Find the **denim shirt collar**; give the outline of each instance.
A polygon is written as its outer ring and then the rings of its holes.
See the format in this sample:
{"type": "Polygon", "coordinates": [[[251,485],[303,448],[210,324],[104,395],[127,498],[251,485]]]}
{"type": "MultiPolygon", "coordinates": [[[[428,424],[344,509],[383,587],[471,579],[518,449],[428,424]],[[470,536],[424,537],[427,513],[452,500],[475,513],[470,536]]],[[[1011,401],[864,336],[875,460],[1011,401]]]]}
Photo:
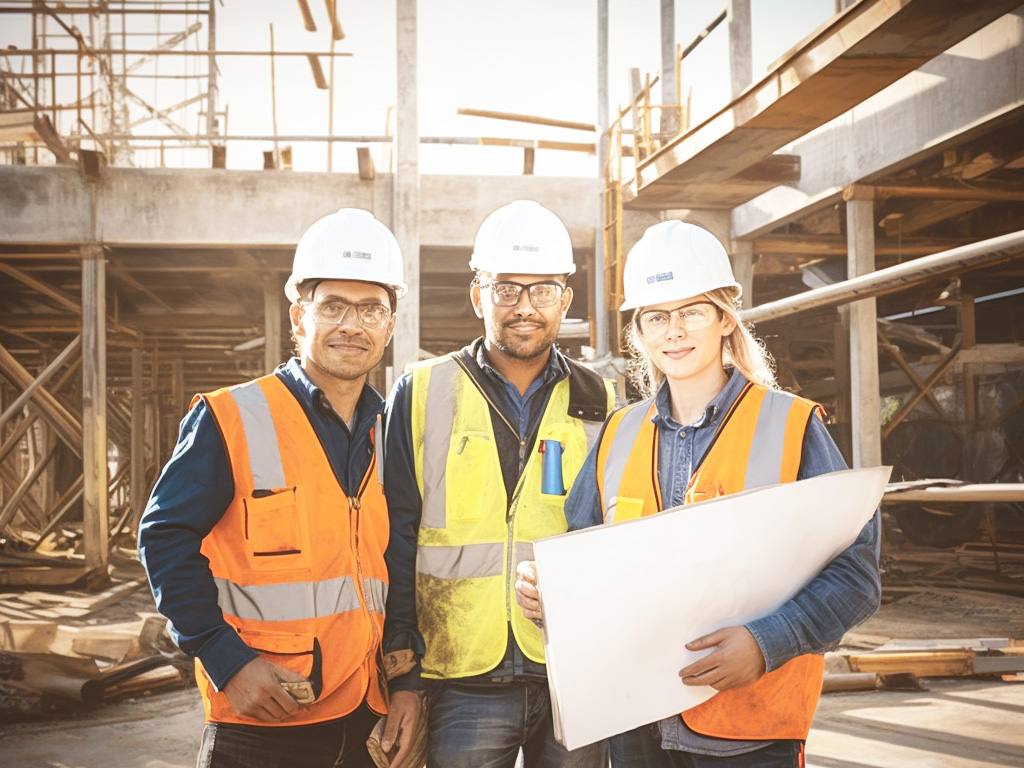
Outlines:
{"type": "MultiPolygon", "coordinates": [[[[542,384],[563,379],[569,375],[569,370],[560,353],[553,345],[547,362],[539,377],[542,384]]],[[[473,342],[470,349],[478,366],[483,370],[503,384],[509,384],[508,380],[496,369],[486,356],[483,336],[473,342]]]]}
{"type": "Polygon", "coordinates": [[[727,383],[705,408],[703,414],[690,425],[681,425],[673,417],[671,411],[671,398],[667,378],[660,386],[655,396],[654,400],[657,412],[652,421],[659,427],[675,431],[684,426],[699,428],[710,426],[717,426],[723,415],[727,412],[748,382],[745,376],[735,368],[726,368],[730,375],[727,383]]]}
{"type": "Polygon", "coordinates": [[[301,365],[299,358],[293,356],[288,362],[279,366],[275,372],[282,379],[304,407],[313,408],[333,416],[347,428],[360,426],[360,419],[364,416],[376,417],[384,401],[373,387],[366,382],[353,412],[351,425],[346,425],[330,403],[326,395],[317,385],[313,383],[301,365]]]}

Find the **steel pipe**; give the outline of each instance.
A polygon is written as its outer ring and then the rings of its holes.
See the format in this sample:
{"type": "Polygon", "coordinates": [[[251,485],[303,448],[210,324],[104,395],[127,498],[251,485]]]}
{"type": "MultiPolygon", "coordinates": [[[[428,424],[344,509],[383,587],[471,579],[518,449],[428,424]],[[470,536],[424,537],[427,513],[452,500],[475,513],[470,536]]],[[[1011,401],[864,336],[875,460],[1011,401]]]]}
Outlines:
{"type": "Polygon", "coordinates": [[[807,310],[840,305],[893,292],[912,285],[967,270],[1011,260],[1024,255],[1024,230],[1008,234],[923,257],[837,283],[812,290],[742,311],[741,318],[744,322],[755,323],[778,319],[807,310]]]}

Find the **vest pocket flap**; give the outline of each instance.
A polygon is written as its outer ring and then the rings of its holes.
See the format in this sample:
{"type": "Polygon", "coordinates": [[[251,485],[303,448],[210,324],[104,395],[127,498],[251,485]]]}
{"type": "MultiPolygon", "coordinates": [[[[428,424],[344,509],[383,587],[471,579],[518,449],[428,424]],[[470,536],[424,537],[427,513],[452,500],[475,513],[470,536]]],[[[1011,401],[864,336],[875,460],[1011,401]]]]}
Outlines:
{"type": "Polygon", "coordinates": [[[273,655],[298,655],[307,654],[312,655],[314,651],[315,637],[313,633],[296,633],[238,629],[239,636],[250,647],[258,652],[273,655]]]}
{"type": "Polygon", "coordinates": [[[615,497],[614,522],[619,523],[640,518],[642,516],[644,503],[641,499],[618,496],[615,497]]]}
{"type": "Polygon", "coordinates": [[[251,554],[255,557],[293,555],[301,553],[302,548],[295,489],[291,488],[266,496],[244,498],[245,516],[245,536],[249,543],[251,554]]]}
{"type": "Polygon", "coordinates": [[[305,676],[313,685],[314,692],[318,697],[322,687],[322,659],[320,645],[314,633],[294,633],[239,629],[239,636],[249,647],[258,652],[261,657],[273,663],[305,676]]]}

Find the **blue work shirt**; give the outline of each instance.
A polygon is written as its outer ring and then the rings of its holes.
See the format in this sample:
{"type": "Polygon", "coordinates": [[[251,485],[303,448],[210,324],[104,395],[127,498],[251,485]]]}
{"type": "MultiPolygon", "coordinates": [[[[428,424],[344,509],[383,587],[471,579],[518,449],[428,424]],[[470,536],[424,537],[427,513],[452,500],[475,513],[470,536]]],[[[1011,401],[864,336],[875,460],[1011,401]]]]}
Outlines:
{"type": "MultiPolygon", "coordinates": [[[[880,542],[880,516],[878,510],[853,543],[837,556],[822,572],[776,612],[745,625],[759,645],[769,673],[799,655],[825,652],[837,646],[846,630],[871,616],[880,604],[881,588],[878,566],[880,542]]],[[[656,415],[652,418],[658,430],[658,477],[666,509],[682,504],[692,475],[699,467],[722,420],[748,381],[738,370],[733,369],[725,386],[693,424],[681,425],[672,418],[670,392],[666,380],[655,395],[656,415]]],[[[603,524],[602,505],[597,487],[596,444],[585,462],[564,504],[569,530],[578,530],[603,524]]],[[[713,738],[692,732],[677,715],[660,722],[663,748],[720,756],[740,754],[766,745],[764,741],[754,742],[713,738]]],[[[804,437],[798,480],[848,468],[843,457],[820,419],[811,417],[804,437]]],[[[680,638],[682,644],[696,638],[680,638]]]]}
{"type": "MultiPolygon", "coordinates": [[[[420,658],[426,649],[417,625],[415,601],[416,558],[422,503],[416,476],[411,427],[412,399],[411,374],[405,374],[395,385],[388,397],[386,409],[384,490],[388,504],[392,531],[385,557],[389,573],[389,588],[385,621],[384,646],[386,651],[412,648],[420,658]]],[[[544,368],[523,394],[488,361],[482,337],[457,353],[471,368],[490,399],[509,423],[517,426],[518,440],[491,408],[492,423],[507,497],[511,498],[523,468],[519,464],[519,440],[525,440],[530,451],[554,385],[569,376],[569,369],[561,354],[553,348],[544,368]]],[[[460,682],[509,681],[514,677],[545,677],[546,667],[525,657],[512,635],[509,627],[506,654],[495,669],[474,678],[461,678],[460,682]]],[[[417,690],[421,687],[418,663],[411,673],[389,682],[390,691],[417,690]]],[[[498,510],[503,517],[507,510],[498,510]]]]}
{"type": "MultiPolygon", "coordinates": [[[[217,600],[217,591],[207,558],[199,552],[203,540],[221,519],[235,495],[231,466],[216,421],[204,399],[188,412],[180,424],[178,441],[154,488],[140,522],[139,553],[150,582],[158,610],[170,620],[172,638],[187,655],[199,658],[211,681],[220,691],[243,666],[258,656],[225,621],[217,600]]],[[[274,371],[301,405],[320,441],[341,488],[349,496],[356,493],[374,455],[370,435],[384,401],[372,387],[365,385],[355,408],[350,429],[333,408],[324,393],[309,379],[296,357],[274,371]]]]}

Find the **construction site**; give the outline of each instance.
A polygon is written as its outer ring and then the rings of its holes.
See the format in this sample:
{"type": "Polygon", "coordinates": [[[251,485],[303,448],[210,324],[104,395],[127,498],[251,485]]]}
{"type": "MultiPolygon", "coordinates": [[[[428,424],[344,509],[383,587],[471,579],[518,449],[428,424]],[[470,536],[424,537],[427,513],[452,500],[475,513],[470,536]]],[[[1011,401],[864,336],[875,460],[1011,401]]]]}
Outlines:
{"type": "Polygon", "coordinates": [[[627,253],[651,224],[674,218],[703,226],[725,244],[743,295],[743,318],[769,346],[782,388],[823,404],[829,430],[851,467],[893,466],[883,503],[882,609],[825,659],[839,692],[823,697],[807,747],[807,765],[817,768],[1024,766],[1024,7],[1019,0],[836,0],[762,70],[754,64],[758,0],[731,0],[694,21],[694,3],[649,0],[645,45],[660,52],[658,68],[610,71],[616,0],[576,1],[576,34],[588,38],[589,112],[529,115],[502,107],[500,91],[481,104],[449,83],[461,115],[485,135],[436,135],[423,130],[424,21],[432,1],[400,0],[370,15],[395,67],[387,112],[371,117],[379,132],[354,136],[334,114],[361,109],[344,101],[344,83],[360,76],[357,32],[335,0],[252,4],[266,44],[233,30],[236,0],[0,0],[0,755],[11,766],[184,766],[194,764],[203,715],[188,660],[173,648],[135,551],[139,520],[193,396],[271,373],[293,353],[284,286],[300,234],[314,221],[343,207],[364,208],[390,227],[402,249],[409,292],[400,303],[393,342],[369,380],[384,395],[409,363],[458,350],[483,332],[468,295],[474,235],[488,213],[514,200],[535,200],[556,213],[570,231],[577,270],[569,280],[576,296],[558,337],[559,349],[616,381],[621,403],[637,396],[625,382],[623,272],[627,253]],[[271,131],[250,128],[223,75],[232,67],[252,69],[271,131]],[[328,100],[329,113],[300,134],[285,128],[286,97],[301,86],[328,100]],[[710,107],[693,101],[712,44],[729,91],[710,107]],[[425,159],[438,150],[466,160],[469,170],[425,172],[425,159]],[[477,174],[473,153],[498,153],[511,173],[477,174]],[[553,175],[560,157],[582,173],[553,175]]]}

